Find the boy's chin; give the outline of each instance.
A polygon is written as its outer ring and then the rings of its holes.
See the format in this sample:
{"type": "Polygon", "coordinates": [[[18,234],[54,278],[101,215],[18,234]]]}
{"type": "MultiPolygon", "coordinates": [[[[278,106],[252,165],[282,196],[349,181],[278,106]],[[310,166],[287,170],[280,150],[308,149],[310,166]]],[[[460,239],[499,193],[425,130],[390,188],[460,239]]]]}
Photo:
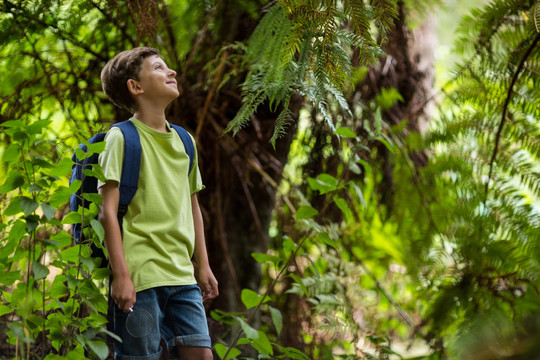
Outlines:
{"type": "Polygon", "coordinates": [[[179,90],[175,90],[177,91],[174,91],[172,97],[173,95],[173,100],[177,99],[180,95],[180,91],[179,90]]]}

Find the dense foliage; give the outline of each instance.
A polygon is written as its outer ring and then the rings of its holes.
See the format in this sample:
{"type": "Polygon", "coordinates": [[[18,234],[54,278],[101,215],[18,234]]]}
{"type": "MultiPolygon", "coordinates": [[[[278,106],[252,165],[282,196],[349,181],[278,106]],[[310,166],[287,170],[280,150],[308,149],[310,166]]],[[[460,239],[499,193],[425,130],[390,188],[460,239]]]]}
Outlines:
{"type": "MultiPolygon", "coordinates": [[[[411,134],[404,125],[386,126],[380,115],[398,99],[391,91],[353,110],[360,118],[342,122],[355,131],[338,128],[339,142],[329,128],[321,136],[316,117],[312,117],[298,137],[296,159],[302,159],[290,175],[288,197],[293,197],[295,206],[310,205],[310,225],[288,228],[291,198],[285,198],[276,229],[279,249],[289,237],[304,248],[292,275],[292,291],[308,301],[302,309],[310,314],[301,318],[314,336],[308,342],[312,354],[336,353],[336,346],[341,340],[344,353],[355,354],[348,346],[368,341],[366,351],[379,359],[405,343],[422,352],[425,358],[493,359],[498,358],[536,358],[538,351],[538,256],[540,215],[538,73],[539,41],[538,2],[494,1],[463,19],[458,47],[463,64],[456,68],[454,78],[444,86],[439,115],[425,135],[411,134]],[[378,154],[389,149],[392,153],[394,188],[380,187],[383,172],[378,154]],[[428,165],[418,166],[418,154],[428,154],[428,165]],[[382,200],[393,190],[393,206],[388,208],[382,200]],[[312,157],[325,163],[315,168],[324,173],[313,173],[312,157]]],[[[298,212],[305,216],[304,206],[298,212]]]]}
{"type": "MultiPolygon", "coordinates": [[[[116,2],[5,1],[0,9],[0,75],[4,81],[0,94],[1,183],[0,188],[0,343],[0,358],[53,359],[107,358],[105,319],[108,270],[100,268],[90,254],[90,243],[74,245],[69,224],[82,221],[92,227],[90,241],[99,246],[104,230],[94,218],[101,198],[87,195],[95,204],[74,214],[66,210],[67,199],[80,184],[67,185],[72,148],[118,115],[101,93],[98,75],[104,61],[119,49],[145,43],[161,45],[166,60],[178,67],[182,79],[197,60],[195,51],[213,53],[204,80],[192,88],[208,88],[208,94],[231,91],[230,84],[241,84],[243,103],[227,128],[241,136],[241,129],[249,127],[254,112],[267,104],[275,111],[274,133],[263,140],[277,143],[289,131],[296,131],[276,198],[268,250],[250,254],[265,274],[258,288],[239,291],[244,311],[213,310],[210,315],[218,324],[214,349],[219,359],[250,358],[331,359],[341,358],[496,359],[533,359],[538,354],[540,251],[540,111],[538,100],[540,93],[540,1],[496,0],[462,20],[458,50],[462,60],[452,79],[443,88],[438,113],[425,135],[409,131],[406,120],[397,124],[387,121],[386,112],[404,99],[395,88],[384,88],[372,99],[362,99],[361,89],[383,49],[384,38],[404,3],[391,1],[308,1],[246,2],[239,6],[259,21],[248,39],[211,49],[198,49],[203,34],[221,21],[215,13],[223,3],[149,1],[143,12],[138,1],[116,2]],[[290,107],[291,96],[298,93],[307,100],[295,127],[290,107]],[[393,189],[384,187],[383,172],[392,172],[393,189]],[[174,16],[156,26],[154,16],[168,12],[174,16]],[[426,162],[415,161],[420,155],[430,159],[426,162]]],[[[274,181],[259,167],[265,181],[274,181]]],[[[86,175],[100,176],[98,168],[86,175]]]]}

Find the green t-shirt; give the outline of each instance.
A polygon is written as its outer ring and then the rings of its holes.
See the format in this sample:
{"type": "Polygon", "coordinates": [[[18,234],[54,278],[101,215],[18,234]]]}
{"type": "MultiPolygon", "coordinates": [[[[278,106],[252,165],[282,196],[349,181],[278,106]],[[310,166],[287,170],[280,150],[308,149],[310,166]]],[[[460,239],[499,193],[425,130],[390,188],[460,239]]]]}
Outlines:
{"type": "MultiPolygon", "coordinates": [[[[189,285],[196,283],[191,258],[193,254],[195,235],[190,196],[204,188],[195,155],[192,170],[188,177],[189,159],[178,133],[167,124],[170,132],[164,133],[153,129],[133,117],[132,120],[140,136],[142,151],[138,188],[123,220],[123,248],[128,268],[136,291],[140,291],[159,286],[189,285]]],[[[120,182],[123,162],[124,140],[120,128],[112,127],[105,137],[106,145],[105,151],[100,154],[99,162],[103,169],[106,179],[120,182]]],[[[98,186],[104,185],[99,181],[98,186]]]]}

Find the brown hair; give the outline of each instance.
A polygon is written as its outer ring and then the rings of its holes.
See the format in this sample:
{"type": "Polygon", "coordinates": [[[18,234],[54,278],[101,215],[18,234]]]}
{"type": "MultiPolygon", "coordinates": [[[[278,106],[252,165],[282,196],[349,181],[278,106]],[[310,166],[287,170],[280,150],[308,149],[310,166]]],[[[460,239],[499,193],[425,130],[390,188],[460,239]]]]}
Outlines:
{"type": "Polygon", "coordinates": [[[112,103],[131,112],[135,112],[137,105],[134,99],[128,89],[127,82],[130,79],[139,80],[139,75],[143,61],[147,57],[153,55],[160,55],[157,49],[146,47],[138,47],[133,49],[121,52],[108,61],[101,73],[102,89],[112,103]]]}

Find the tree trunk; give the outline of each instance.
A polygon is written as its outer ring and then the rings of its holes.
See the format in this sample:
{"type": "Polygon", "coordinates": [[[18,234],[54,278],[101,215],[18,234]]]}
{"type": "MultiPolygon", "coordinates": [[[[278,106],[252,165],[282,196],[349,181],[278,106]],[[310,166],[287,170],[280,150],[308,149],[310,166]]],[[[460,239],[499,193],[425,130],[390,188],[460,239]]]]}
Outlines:
{"type": "MultiPolygon", "coordinates": [[[[235,135],[225,133],[225,129],[241,107],[241,83],[244,73],[231,80],[218,91],[216,85],[221,82],[223,75],[231,70],[226,66],[228,53],[223,52],[208,91],[199,86],[205,82],[200,76],[209,76],[204,67],[215,58],[223,44],[245,41],[256,25],[257,20],[245,13],[242,7],[225,1],[216,13],[215,25],[217,29],[203,37],[198,56],[203,58],[194,63],[181,81],[182,95],[171,109],[171,118],[191,131],[196,136],[199,154],[199,164],[206,189],[198,195],[205,223],[207,245],[212,269],[219,282],[220,296],[212,302],[210,308],[231,311],[241,310],[243,306],[240,298],[241,290],[247,288],[258,290],[261,278],[260,268],[250,253],[266,251],[268,244],[268,230],[274,206],[276,192],[295,132],[295,126],[291,127],[286,135],[276,143],[276,149],[269,143],[280,108],[275,112],[270,111],[267,105],[262,105],[252,117],[252,123],[235,135]]],[[[289,106],[296,119],[303,102],[303,97],[295,96],[289,106]]]]}
{"type": "MultiPolygon", "coordinates": [[[[407,120],[407,124],[404,135],[410,132],[424,132],[427,128],[433,107],[434,95],[434,50],[437,42],[434,18],[426,14],[425,19],[419,26],[412,30],[407,22],[408,17],[404,4],[400,0],[398,11],[398,17],[388,36],[384,49],[386,56],[382,57],[378,65],[370,69],[368,80],[365,84],[361,85],[363,99],[367,101],[374,98],[384,88],[394,87],[404,99],[383,113],[383,120],[390,125],[395,125],[407,120]]],[[[383,144],[379,144],[378,149],[379,164],[383,177],[379,187],[382,204],[386,205],[388,214],[392,213],[394,187],[392,155],[383,144]]],[[[427,153],[417,153],[408,154],[417,167],[425,166],[427,162],[427,153]]]]}

